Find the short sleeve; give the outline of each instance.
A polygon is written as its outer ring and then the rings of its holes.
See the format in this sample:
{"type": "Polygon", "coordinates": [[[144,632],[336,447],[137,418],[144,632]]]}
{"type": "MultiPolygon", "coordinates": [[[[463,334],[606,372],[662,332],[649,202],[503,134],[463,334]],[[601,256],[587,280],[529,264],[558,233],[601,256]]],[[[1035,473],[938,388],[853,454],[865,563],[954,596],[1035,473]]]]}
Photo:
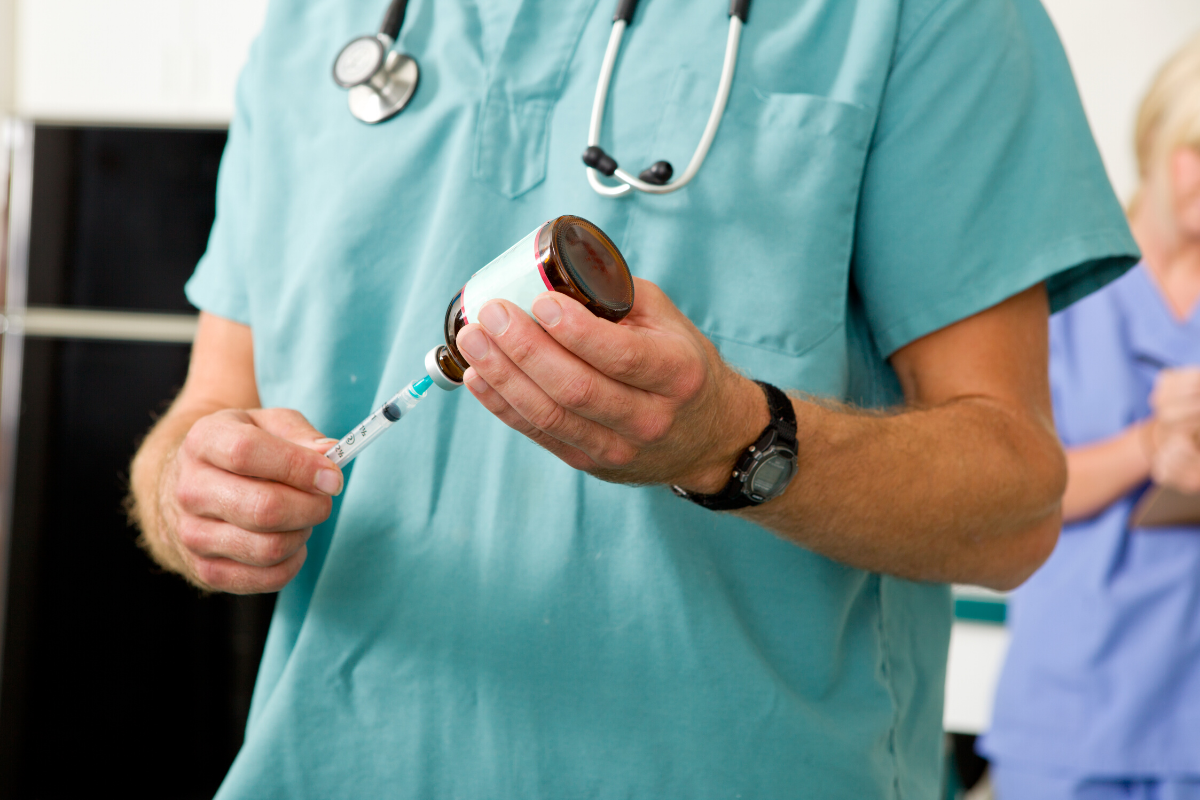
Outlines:
{"type": "Polygon", "coordinates": [[[249,252],[248,232],[252,198],[251,131],[250,95],[251,69],[247,65],[238,80],[234,115],[221,161],[217,182],[216,215],[205,252],[185,287],[185,293],[189,301],[199,309],[236,322],[249,324],[250,314],[246,282],[247,272],[245,261],[249,252]]]}
{"type": "Polygon", "coordinates": [[[1053,310],[1058,310],[1119,276],[1137,260],[1137,249],[1098,155],[1058,36],[1038,0],[943,0],[922,13],[910,9],[901,29],[865,171],[856,234],[854,281],[875,339],[884,356],[926,334],[977,313],[1033,285],[1046,281],[1053,310]]]}

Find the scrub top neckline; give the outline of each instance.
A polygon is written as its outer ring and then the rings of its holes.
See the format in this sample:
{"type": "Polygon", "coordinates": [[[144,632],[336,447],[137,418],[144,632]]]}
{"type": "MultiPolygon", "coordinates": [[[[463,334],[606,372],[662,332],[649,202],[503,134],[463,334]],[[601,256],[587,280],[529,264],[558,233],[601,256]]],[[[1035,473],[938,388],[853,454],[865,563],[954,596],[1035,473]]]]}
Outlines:
{"type": "Polygon", "coordinates": [[[1165,313],[1170,322],[1177,328],[1186,329],[1195,325],[1200,317],[1200,296],[1195,300],[1187,311],[1182,317],[1177,315],[1165,290],[1157,277],[1143,260],[1138,263],[1134,269],[1142,274],[1149,290],[1153,293],[1156,302],[1165,313]]]}

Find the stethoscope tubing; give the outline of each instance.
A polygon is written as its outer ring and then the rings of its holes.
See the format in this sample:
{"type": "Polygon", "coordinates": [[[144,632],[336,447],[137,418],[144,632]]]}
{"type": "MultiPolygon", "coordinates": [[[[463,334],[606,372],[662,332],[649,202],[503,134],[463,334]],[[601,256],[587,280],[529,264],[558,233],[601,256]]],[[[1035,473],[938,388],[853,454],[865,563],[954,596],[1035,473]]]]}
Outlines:
{"type": "MultiPolygon", "coordinates": [[[[714,141],[726,108],[736,69],[743,22],[737,15],[731,15],[726,49],[717,94],[699,144],[683,174],[664,185],[648,183],[618,167],[612,175],[622,183],[618,185],[605,184],[601,179],[601,173],[592,167],[586,167],[589,183],[596,192],[607,197],[620,197],[635,189],[649,194],[668,194],[686,186],[699,171],[714,141]]],[[[593,105],[588,137],[588,146],[599,146],[603,117],[613,73],[627,23],[623,18],[614,22],[604,57],[593,105]]]]}

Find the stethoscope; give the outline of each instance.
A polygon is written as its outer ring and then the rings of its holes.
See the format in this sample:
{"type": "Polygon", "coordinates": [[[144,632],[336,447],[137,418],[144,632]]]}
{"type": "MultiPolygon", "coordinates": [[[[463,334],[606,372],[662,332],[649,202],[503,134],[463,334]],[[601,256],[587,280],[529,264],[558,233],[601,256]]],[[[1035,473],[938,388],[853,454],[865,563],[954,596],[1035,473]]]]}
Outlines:
{"type": "MultiPolygon", "coordinates": [[[[618,0],[609,41],[602,65],[592,109],[587,148],[583,155],[589,182],[594,190],[603,196],[619,197],[633,190],[655,194],[671,193],[688,184],[699,171],[715,138],[727,104],[736,68],[742,28],[748,19],[750,0],[730,0],[729,29],[723,65],[716,97],[699,144],[683,174],[672,181],[673,167],[668,161],[657,161],[636,177],[622,169],[600,146],[603,117],[613,73],[625,30],[632,21],[638,0],[618,0]],[[602,182],[601,175],[618,179],[615,185],[602,182]]],[[[361,36],[348,43],[340,52],[333,65],[333,78],[338,85],[349,90],[348,105],[353,117],[370,124],[382,122],[402,111],[416,91],[420,70],[413,57],[391,49],[400,31],[408,0],[392,0],[378,34],[361,36]]]]}
{"type": "Polygon", "coordinates": [[[377,34],[357,37],[342,48],[333,65],[333,80],[341,87],[349,90],[348,103],[351,114],[365,123],[374,124],[385,121],[402,111],[414,95],[419,79],[419,70],[416,60],[410,56],[391,49],[398,35],[405,15],[407,0],[392,0],[377,34]]]}

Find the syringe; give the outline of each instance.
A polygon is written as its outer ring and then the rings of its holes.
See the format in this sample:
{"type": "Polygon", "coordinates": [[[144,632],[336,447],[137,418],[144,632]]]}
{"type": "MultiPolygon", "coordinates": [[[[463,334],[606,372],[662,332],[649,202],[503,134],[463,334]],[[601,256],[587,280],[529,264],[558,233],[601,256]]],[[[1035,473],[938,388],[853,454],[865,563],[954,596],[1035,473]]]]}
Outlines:
{"type": "Polygon", "coordinates": [[[358,425],[324,454],[339,466],[349,462],[393,424],[414,408],[425,395],[432,383],[430,376],[425,376],[413,381],[358,425]]]}

